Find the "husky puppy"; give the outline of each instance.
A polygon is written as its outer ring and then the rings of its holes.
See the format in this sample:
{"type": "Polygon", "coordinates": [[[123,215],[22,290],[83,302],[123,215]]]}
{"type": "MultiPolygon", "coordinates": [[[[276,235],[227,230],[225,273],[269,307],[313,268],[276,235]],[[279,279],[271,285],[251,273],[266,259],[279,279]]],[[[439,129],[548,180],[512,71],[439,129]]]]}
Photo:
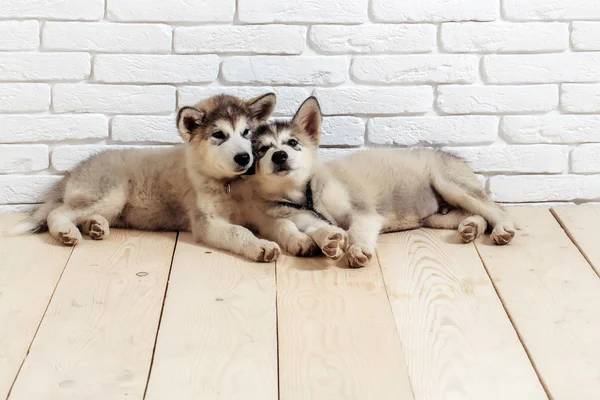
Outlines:
{"type": "Polygon", "coordinates": [[[102,239],[108,236],[110,226],[151,230],[191,230],[195,240],[259,261],[268,262],[276,260],[281,250],[276,243],[258,238],[249,230],[240,225],[244,223],[242,198],[231,195],[231,187],[253,164],[251,132],[267,120],[274,108],[276,99],[274,94],[268,94],[249,101],[226,95],[215,96],[193,106],[180,108],[177,118],[177,128],[185,143],[168,149],[150,149],[111,151],[104,152],[81,163],[59,182],[48,195],[45,202],[24,221],[13,229],[13,235],[39,231],[46,228],[65,245],[75,245],[83,238],[78,227],[93,239],[102,239]]]}
{"type": "Polygon", "coordinates": [[[253,136],[253,146],[257,159],[255,180],[258,190],[270,205],[269,215],[291,219],[300,230],[312,237],[324,254],[337,260],[346,252],[348,264],[352,267],[362,267],[370,261],[374,253],[379,233],[397,231],[423,227],[457,229],[463,242],[470,242],[486,231],[489,222],[492,229],[491,235],[495,244],[502,245],[510,242],[515,232],[514,224],[506,217],[502,208],[493,202],[468,165],[456,157],[439,151],[428,150],[376,149],[358,151],[348,156],[324,163],[319,160],[318,153],[322,115],[317,100],[312,96],[302,104],[291,122],[275,122],[258,127],[253,136]]]}

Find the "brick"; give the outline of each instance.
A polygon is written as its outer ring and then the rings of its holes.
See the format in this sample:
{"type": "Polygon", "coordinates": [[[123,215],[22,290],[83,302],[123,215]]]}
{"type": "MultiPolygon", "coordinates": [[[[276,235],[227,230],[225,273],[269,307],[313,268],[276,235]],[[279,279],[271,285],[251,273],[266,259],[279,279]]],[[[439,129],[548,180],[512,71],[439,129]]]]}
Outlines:
{"type": "Polygon", "coordinates": [[[411,86],[413,87],[376,88],[356,87],[322,88],[315,89],[315,95],[319,101],[324,115],[357,114],[393,114],[424,113],[432,109],[433,91],[430,86],[411,86]]]}
{"type": "Polygon", "coordinates": [[[170,146],[139,146],[117,145],[68,145],[55,148],[52,152],[52,166],[58,171],[62,172],[71,170],[80,163],[94,155],[101,153],[105,151],[114,150],[139,149],[146,149],[167,148],[170,146]]]}
{"type": "Polygon", "coordinates": [[[594,0],[571,0],[567,1],[561,0],[504,0],[503,4],[504,14],[507,19],[520,21],[537,20],[564,20],[583,19],[587,20],[594,19],[600,19],[600,3],[594,0]]]}
{"type": "Polygon", "coordinates": [[[338,117],[325,117],[322,122],[321,139],[321,145],[334,145],[339,146],[343,145],[348,146],[359,146],[364,144],[365,124],[361,118],[340,116],[338,117]]]}
{"type": "Polygon", "coordinates": [[[329,148],[319,147],[319,153],[323,160],[327,161],[332,160],[338,158],[347,156],[357,151],[361,151],[361,149],[353,148],[329,148]]]}
{"type": "Polygon", "coordinates": [[[522,52],[556,52],[566,50],[569,46],[569,26],[564,23],[525,23],[513,24],[502,22],[463,22],[461,23],[446,23],[441,26],[441,42],[444,50],[450,52],[495,52],[499,53],[522,52]]]}
{"type": "Polygon", "coordinates": [[[8,115],[6,116],[0,116],[0,143],[8,143],[53,141],[83,139],[98,139],[108,137],[108,118],[102,115],[42,115],[38,116],[16,115],[8,115]]]}
{"type": "Polygon", "coordinates": [[[575,173],[600,173],[600,146],[599,142],[594,144],[585,144],[575,147],[571,154],[571,170],[575,173]]]}
{"type": "Polygon", "coordinates": [[[600,22],[592,22],[578,21],[572,23],[571,42],[573,48],[577,50],[587,51],[594,50],[600,50],[600,22]]]}
{"type": "Polygon", "coordinates": [[[44,111],[49,109],[50,101],[50,86],[43,83],[0,83],[0,112],[29,112],[44,111]]]}
{"type": "Polygon", "coordinates": [[[171,49],[171,29],[168,25],[153,24],[87,23],[83,22],[45,22],[42,40],[43,48],[47,50],[68,50],[91,51],[110,53],[126,52],[131,53],[168,53],[171,49]]]}
{"type": "Polygon", "coordinates": [[[39,22],[37,21],[27,20],[29,21],[0,21],[0,50],[28,50],[37,49],[39,45],[39,22]]]}
{"type": "Polygon", "coordinates": [[[322,56],[293,57],[279,56],[261,56],[249,57],[239,56],[225,59],[222,66],[222,75],[224,80],[231,83],[276,84],[313,85],[333,84],[342,83],[347,80],[348,60],[343,56],[332,56],[328,57],[322,56]]]}
{"type": "Polygon", "coordinates": [[[174,38],[174,50],[179,53],[246,53],[269,54],[301,54],[305,48],[306,36],[306,27],[300,26],[282,25],[228,26],[211,26],[179,27],[175,29],[174,38]]]}
{"type": "Polygon", "coordinates": [[[196,0],[192,1],[180,0],[155,0],[150,4],[145,0],[107,0],[107,18],[111,20],[124,21],[163,22],[163,21],[176,22],[232,22],[235,11],[235,0],[196,0]]]}
{"type": "Polygon", "coordinates": [[[103,54],[95,56],[94,62],[94,80],[98,82],[111,83],[205,83],[214,81],[217,77],[219,69],[219,58],[215,55],[130,55],[103,54]]]}
{"type": "Polygon", "coordinates": [[[373,0],[372,5],[372,14],[376,21],[395,22],[433,22],[456,21],[491,21],[496,20],[499,16],[499,0],[385,0],[373,0]]]}
{"type": "Polygon", "coordinates": [[[368,0],[307,0],[303,1],[291,0],[263,0],[259,1],[251,0],[238,0],[238,12],[240,21],[244,22],[253,23],[286,22],[306,22],[321,23],[325,22],[336,23],[360,23],[367,20],[368,0]]]}
{"type": "Polygon", "coordinates": [[[92,112],[123,114],[134,114],[171,113],[175,110],[176,98],[176,87],[168,86],[97,85],[87,84],[58,84],[53,87],[53,108],[55,112],[92,112]]]}
{"type": "Polygon", "coordinates": [[[591,82],[600,80],[600,53],[564,53],[560,54],[528,55],[485,55],[483,60],[484,70],[484,76],[487,82],[492,83],[549,83],[572,82],[591,82]]]}
{"type": "Polygon", "coordinates": [[[50,175],[0,175],[0,204],[21,203],[38,203],[42,201],[44,196],[62,177],[50,175]]]}
{"type": "Polygon", "coordinates": [[[48,146],[44,145],[17,145],[12,144],[8,145],[0,145],[0,173],[19,173],[39,171],[47,169],[49,165],[48,146]]]}
{"type": "Polygon", "coordinates": [[[577,143],[594,142],[598,141],[600,129],[600,116],[595,115],[589,116],[561,115],[548,115],[546,116],[508,116],[503,118],[501,125],[501,131],[504,138],[511,143],[577,143]]]}
{"type": "Polygon", "coordinates": [[[276,107],[274,113],[276,115],[292,116],[305,99],[311,95],[312,90],[302,87],[261,87],[257,86],[247,87],[228,87],[218,86],[210,87],[188,86],[178,87],[178,103],[179,107],[195,104],[204,99],[219,94],[227,94],[248,100],[268,93],[275,93],[277,98],[276,107]]]}
{"type": "Polygon", "coordinates": [[[490,189],[496,201],[507,202],[529,202],[552,201],[591,200],[600,198],[600,175],[558,175],[554,176],[534,175],[527,175],[523,176],[495,176],[490,178],[490,189]]]}
{"type": "MultiPolygon", "coordinates": [[[[571,202],[529,202],[525,205],[532,207],[538,207],[549,208],[561,206],[571,205],[575,205],[575,203],[571,202]]],[[[521,203],[501,203],[499,204],[505,207],[517,206],[521,206],[521,207],[525,204],[521,203]]]]}
{"type": "Polygon", "coordinates": [[[421,24],[391,25],[384,24],[378,25],[345,26],[341,25],[323,25],[313,26],[310,31],[309,36],[312,47],[322,53],[335,53],[339,54],[350,53],[427,53],[436,49],[436,27],[431,24],[421,24]]]}
{"type": "Polygon", "coordinates": [[[176,128],[176,115],[168,116],[116,116],[112,119],[111,128],[111,136],[113,140],[123,142],[149,142],[172,143],[181,143],[183,142],[176,128]]]}
{"type": "Polygon", "coordinates": [[[0,81],[54,80],[82,80],[87,78],[90,73],[90,55],[86,53],[0,53],[0,81]]]}
{"type": "Polygon", "coordinates": [[[563,84],[561,87],[561,107],[563,111],[575,113],[583,113],[600,112],[600,84],[563,84]]]}
{"type": "Polygon", "coordinates": [[[0,8],[0,18],[31,18],[50,19],[73,20],[89,20],[93,21],[102,19],[104,14],[104,0],[6,0],[2,0],[2,5],[0,8]]]}
{"type": "Polygon", "coordinates": [[[4,205],[0,205],[0,214],[7,213],[26,213],[32,211],[36,206],[35,202],[34,204],[16,204],[4,205]]]}
{"type": "Polygon", "coordinates": [[[396,56],[356,57],[351,67],[352,76],[359,82],[392,84],[401,83],[475,83],[478,73],[478,60],[476,56],[466,55],[404,55],[396,56]]]}
{"type": "Polygon", "coordinates": [[[552,145],[493,145],[495,146],[477,147],[461,147],[445,148],[444,150],[456,155],[462,158],[472,167],[475,172],[484,173],[541,173],[554,174],[566,172],[568,168],[568,159],[569,151],[568,146],[552,145]]]}
{"type": "Polygon", "coordinates": [[[453,145],[486,144],[493,143],[497,138],[499,118],[490,116],[450,116],[446,117],[408,117],[374,118],[367,123],[367,136],[370,143],[388,145],[453,145]]]}
{"type": "Polygon", "coordinates": [[[551,111],[558,106],[558,85],[505,86],[476,86],[454,85],[444,85],[438,87],[437,106],[446,114],[473,114],[482,113],[486,114],[501,113],[517,113],[551,111]]]}

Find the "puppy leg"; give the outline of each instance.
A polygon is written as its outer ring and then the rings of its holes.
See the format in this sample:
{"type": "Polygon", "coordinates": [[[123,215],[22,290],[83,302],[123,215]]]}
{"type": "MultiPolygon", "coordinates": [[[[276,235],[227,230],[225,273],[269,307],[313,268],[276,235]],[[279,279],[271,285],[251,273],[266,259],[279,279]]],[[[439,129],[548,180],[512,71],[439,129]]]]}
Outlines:
{"type": "Polygon", "coordinates": [[[50,234],[59,240],[64,244],[70,246],[76,245],[83,237],[74,222],[76,221],[77,212],[68,206],[63,204],[55,209],[48,215],[47,222],[50,234]]]}
{"type": "Polygon", "coordinates": [[[94,214],[82,223],[82,230],[84,234],[89,235],[92,239],[97,240],[101,240],[109,236],[109,224],[108,220],[101,215],[97,214],[94,214]]]}
{"type": "Polygon", "coordinates": [[[127,196],[125,188],[115,187],[109,193],[86,208],[80,211],[78,218],[76,222],[81,224],[83,233],[89,235],[92,239],[101,240],[108,237],[110,232],[109,229],[110,221],[114,222],[122,212],[127,200],[127,196]]]}
{"type": "Polygon", "coordinates": [[[274,218],[272,219],[264,218],[258,225],[259,233],[268,240],[273,240],[282,246],[285,251],[294,256],[312,256],[318,254],[320,251],[315,241],[308,235],[300,231],[297,227],[291,220],[280,218],[274,218]]]}
{"type": "Polygon", "coordinates": [[[320,219],[310,212],[304,211],[300,211],[293,214],[290,219],[297,227],[301,231],[310,236],[321,250],[325,256],[338,261],[344,254],[346,249],[347,237],[346,232],[341,228],[330,224],[320,219]]]}
{"type": "Polygon", "coordinates": [[[484,218],[478,215],[473,215],[463,210],[455,209],[445,214],[434,214],[426,218],[423,222],[424,227],[439,229],[457,229],[463,242],[468,243],[474,240],[484,233],[487,228],[487,223],[484,218]]]}
{"type": "Polygon", "coordinates": [[[363,267],[371,260],[375,251],[378,236],[383,226],[383,218],[376,214],[360,214],[356,215],[352,215],[348,231],[349,243],[347,254],[348,263],[350,267],[363,267]]]}

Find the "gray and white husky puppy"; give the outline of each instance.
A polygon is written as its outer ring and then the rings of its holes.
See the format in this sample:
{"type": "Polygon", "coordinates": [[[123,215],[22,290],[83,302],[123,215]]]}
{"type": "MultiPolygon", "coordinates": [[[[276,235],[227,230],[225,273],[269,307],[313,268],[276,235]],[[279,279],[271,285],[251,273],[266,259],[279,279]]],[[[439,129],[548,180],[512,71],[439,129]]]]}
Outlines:
{"type": "Polygon", "coordinates": [[[400,149],[376,149],[357,151],[351,155],[323,163],[318,156],[322,115],[317,99],[312,97],[304,102],[290,122],[274,122],[263,125],[253,133],[253,147],[257,159],[254,180],[264,200],[270,202],[268,213],[274,217],[290,219],[303,232],[311,236],[325,255],[338,260],[346,252],[348,264],[352,267],[362,267],[370,261],[374,253],[379,233],[412,229],[422,227],[457,229],[463,242],[470,242],[486,231],[489,222],[492,229],[491,236],[495,244],[501,245],[509,243],[515,234],[515,225],[505,214],[504,210],[492,200],[469,166],[458,158],[443,152],[425,149],[406,150],[400,149]]]}
{"type": "Polygon", "coordinates": [[[185,144],[166,149],[147,149],[112,151],[103,152],[79,164],[53,188],[42,205],[25,220],[13,229],[12,234],[23,234],[47,229],[65,245],[76,245],[82,238],[79,228],[93,239],[104,239],[109,233],[109,227],[122,227],[149,230],[191,230],[195,240],[254,260],[268,262],[276,260],[281,250],[276,243],[258,238],[243,225],[253,225],[253,218],[261,224],[260,214],[244,203],[249,199],[243,190],[232,191],[232,186],[238,186],[239,177],[252,167],[254,161],[251,144],[251,132],[268,119],[275,106],[275,94],[267,94],[249,101],[226,95],[214,96],[191,107],[183,107],[178,111],[177,126],[185,144]]]}

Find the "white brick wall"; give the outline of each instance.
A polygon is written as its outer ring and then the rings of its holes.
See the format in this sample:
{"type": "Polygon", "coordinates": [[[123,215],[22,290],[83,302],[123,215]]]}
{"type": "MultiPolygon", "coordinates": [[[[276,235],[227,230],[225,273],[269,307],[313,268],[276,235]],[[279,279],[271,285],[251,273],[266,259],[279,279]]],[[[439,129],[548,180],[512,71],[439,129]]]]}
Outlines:
{"type": "Polygon", "coordinates": [[[324,115],[322,144],[325,157],[335,157],[368,145],[439,146],[466,159],[502,203],[600,201],[600,1],[584,0],[153,0],[3,0],[0,9],[0,212],[27,209],[63,173],[90,155],[111,148],[181,144],[174,121],[177,108],[221,92],[248,98],[268,92],[277,93],[276,117],[289,117],[311,93],[319,98],[324,115]]]}

